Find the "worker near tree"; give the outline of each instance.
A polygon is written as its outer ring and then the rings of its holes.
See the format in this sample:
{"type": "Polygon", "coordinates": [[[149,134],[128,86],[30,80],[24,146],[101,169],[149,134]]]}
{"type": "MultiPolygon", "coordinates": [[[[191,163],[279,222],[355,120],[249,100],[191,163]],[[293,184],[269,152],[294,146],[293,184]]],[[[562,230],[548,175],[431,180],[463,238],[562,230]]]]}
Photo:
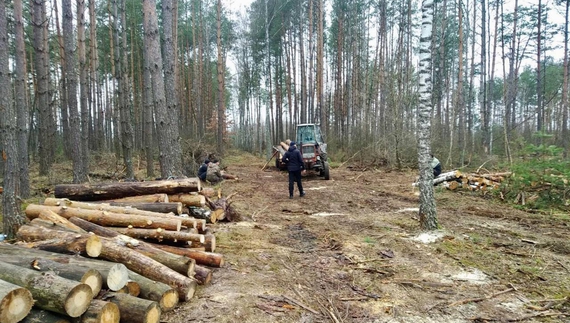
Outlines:
{"type": "Polygon", "coordinates": [[[207,172],[210,161],[209,159],[206,159],[202,165],[200,166],[197,176],[201,179],[199,180],[205,181],[206,179],[207,172]]]}
{"type": "Polygon", "coordinates": [[[442,169],[440,161],[432,154],[431,157],[432,157],[431,166],[433,170],[433,172],[434,178],[440,175],[442,171],[442,169]]]}
{"type": "Polygon", "coordinates": [[[284,154],[282,160],[286,163],[289,174],[289,198],[292,199],[294,194],[294,182],[297,182],[299,193],[301,197],[306,196],[302,186],[302,179],[301,173],[304,169],[304,164],[301,152],[297,149],[295,141],[291,141],[288,151],[284,154]]]}

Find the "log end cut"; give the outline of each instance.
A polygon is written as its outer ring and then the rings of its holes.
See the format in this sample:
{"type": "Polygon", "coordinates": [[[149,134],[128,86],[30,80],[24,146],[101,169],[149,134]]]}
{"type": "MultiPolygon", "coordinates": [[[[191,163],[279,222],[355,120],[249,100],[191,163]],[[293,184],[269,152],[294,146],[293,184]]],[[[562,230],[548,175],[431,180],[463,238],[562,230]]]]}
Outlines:
{"type": "Polygon", "coordinates": [[[102,247],[102,243],[100,239],[97,235],[91,235],[88,239],[86,245],[86,251],[89,256],[94,258],[98,257],[101,253],[102,247]]]}
{"type": "Polygon", "coordinates": [[[164,311],[168,311],[174,309],[175,307],[179,302],[179,296],[178,292],[174,289],[172,289],[165,292],[159,302],[160,308],[164,311]]]}
{"type": "Polygon", "coordinates": [[[102,276],[100,272],[94,269],[89,269],[83,276],[81,280],[81,282],[90,286],[94,295],[97,295],[100,291],[102,287],[103,280],[102,276]]]}
{"type": "Polygon", "coordinates": [[[161,310],[159,306],[156,302],[153,302],[148,306],[144,322],[147,323],[158,323],[160,322],[161,310]]]}
{"type": "Polygon", "coordinates": [[[0,304],[0,322],[11,323],[15,323],[20,321],[27,316],[31,309],[33,304],[33,298],[31,292],[24,288],[15,288],[9,292],[1,299],[0,304]]]}
{"type": "Polygon", "coordinates": [[[64,308],[67,314],[71,317],[78,317],[87,311],[93,298],[93,294],[92,290],[90,286],[86,284],[79,284],[72,289],[67,298],[64,305],[64,308]]]}
{"type": "Polygon", "coordinates": [[[118,307],[115,303],[106,302],[106,303],[101,310],[99,314],[98,321],[96,322],[107,323],[119,323],[120,321],[120,312],[118,307]]]}
{"type": "Polygon", "coordinates": [[[126,285],[129,280],[129,275],[128,270],[126,266],[122,264],[114,264],[110,269],[107,278],[107,287],[113,291],[117,291],[126,286],[126,285]]]}

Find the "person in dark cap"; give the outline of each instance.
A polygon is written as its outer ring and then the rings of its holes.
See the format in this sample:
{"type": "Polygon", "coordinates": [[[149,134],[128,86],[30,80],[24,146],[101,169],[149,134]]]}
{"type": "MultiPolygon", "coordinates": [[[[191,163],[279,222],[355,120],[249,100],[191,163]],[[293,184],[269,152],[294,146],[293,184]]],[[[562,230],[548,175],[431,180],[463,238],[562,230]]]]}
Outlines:
{"type": "Polygon", "coordinates": [[[199,180],[205,181],[206,179],[207,171],[210,160],[208,159],[206,159],[202,165],[200,166],[197,176],[201,179],[199,180]]]}
{"type": "Polygon", "coordinates": [[[304,168],[304,164],[301,152],[297,149],[295,141],[291,141],[288,151],[284,154],[282,159],[286,164],[288,169],[289,175],[289,198],[292,199],[294,191],[294,182],[297,182],[298,189],[301,197],[306,196],[302,186],[301,173],[304,168]]]}

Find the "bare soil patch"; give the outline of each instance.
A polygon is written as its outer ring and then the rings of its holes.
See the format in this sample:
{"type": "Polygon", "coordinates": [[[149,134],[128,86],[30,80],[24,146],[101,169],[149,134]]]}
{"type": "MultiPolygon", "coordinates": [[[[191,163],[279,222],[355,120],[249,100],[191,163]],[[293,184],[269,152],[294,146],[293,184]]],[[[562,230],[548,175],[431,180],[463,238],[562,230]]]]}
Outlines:
{"type": "Polygon", "coordinates": [[[353,171],[345,166],[331,169],[331,181],[310,175],[303,178],[307,196],[288,199],[287,174],[272,167],[261,171],[264,161],[250,157],[226,162],[229,172],[239,176],[239,181],[227,181],[221,184],[223,195],[235,193],[233,206],[243,215],[240,222],[214,224],[212,228],[218,239],[218,252],[225,254],[227,266],[215,270],[212,284],[199,290],[195,299],[167,314],[165,321],[173,323],[192,322],[485,322],[490,321],[569,322],[570,304],[570,244],[568,240],[570,217],[566,214],[533,214],[518,210],[475,192],[452,192],[436,187],[438,218],[443,230],[428,234],[420,232],[417,217],[418,199],[411,186],[417,173],[381,169],[353,171]]]}

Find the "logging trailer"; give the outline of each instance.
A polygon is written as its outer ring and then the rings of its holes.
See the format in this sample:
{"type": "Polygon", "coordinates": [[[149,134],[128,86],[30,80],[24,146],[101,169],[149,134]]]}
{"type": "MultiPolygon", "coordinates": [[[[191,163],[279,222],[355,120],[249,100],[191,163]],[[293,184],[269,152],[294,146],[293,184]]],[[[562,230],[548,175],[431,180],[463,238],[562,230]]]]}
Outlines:
{"type": "MultiPolygon", "coordinates": [[[[303,157],[305,170],[316,172],[326,180],[330,180],[330,169],[326,151],[327,145],[324,141],[319,124],[299,124],[296,128],[296,143],[303,157]]],[[[286,163],[281,160],[288,147],[282,143],[273,147],[276,158],[276,167],[281,170],[287,169],[286,163]]]]}

